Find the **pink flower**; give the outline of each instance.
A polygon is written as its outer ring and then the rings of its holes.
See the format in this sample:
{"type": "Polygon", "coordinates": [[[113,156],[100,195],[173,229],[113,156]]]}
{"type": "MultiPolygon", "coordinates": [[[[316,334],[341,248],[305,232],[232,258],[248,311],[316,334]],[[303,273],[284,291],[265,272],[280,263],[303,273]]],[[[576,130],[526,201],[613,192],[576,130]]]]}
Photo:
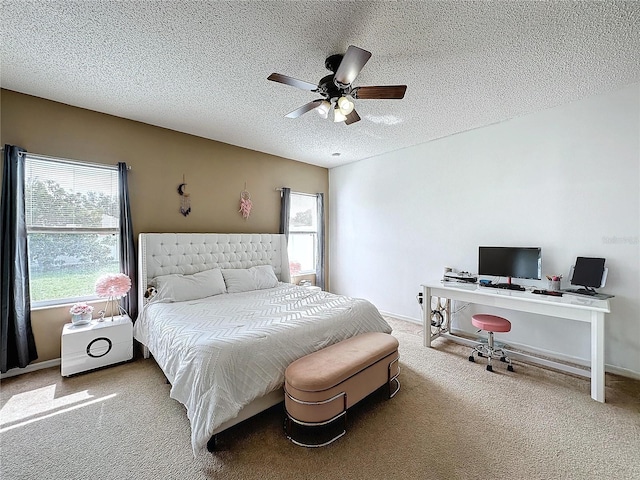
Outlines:
{"type": "Polygon", "coordinates": [[[87,304],[83,302],[84,303],[76,303],[70,308],[70,312],[72,315],[79,314],[90,314],[94,311],[94,307],[87,304]]]}
{"type": "Polygon", "coordinates": [[[298,262],[290,262],[290,274],[295,275],[297,275],[301,270],[301,264],[298,262]]]}
{"type": "Polygon", "coordinates": [[[120,273],[115,274],[107,274],[98,278],[95,285],[95,291],[98,296],[105,297],[119,298],[125,296],[131,287],[131,280],[127,275],[120,273]]]}

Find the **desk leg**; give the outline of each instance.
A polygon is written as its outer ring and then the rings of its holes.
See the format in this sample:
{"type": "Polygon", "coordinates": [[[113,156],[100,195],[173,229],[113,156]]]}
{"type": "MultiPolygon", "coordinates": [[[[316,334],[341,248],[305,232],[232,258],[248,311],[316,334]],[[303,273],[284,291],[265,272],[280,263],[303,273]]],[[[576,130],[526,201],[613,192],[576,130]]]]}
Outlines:
{"type": "Polygon", "coordinates": [[[431,346],[431,289],[427,286],[423,286],[423,296],[422,310],[423,332],[423,344],[426,348],[431,346]]]}
{"type": "Polygon", "coordinates": [[[446,333],[451,334],[451,329],[452,317],[451,312],[452,300],[450,299],[446,299],[445,313],[446,317],[446,333]]]}
{"type": "Polygon", "coordinates": [[[591,312],[591,395],[594,400],[605,403],[605,382],[604,359],[604,313],[598,312],[591,312]]]}

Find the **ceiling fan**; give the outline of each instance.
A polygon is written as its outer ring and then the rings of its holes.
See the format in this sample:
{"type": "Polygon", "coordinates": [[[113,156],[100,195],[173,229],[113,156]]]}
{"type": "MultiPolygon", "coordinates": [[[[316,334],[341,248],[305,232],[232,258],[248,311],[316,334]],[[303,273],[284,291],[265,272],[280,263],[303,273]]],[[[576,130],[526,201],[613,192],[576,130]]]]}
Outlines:
{"type": "Polygon", "coordinates": [[[330,112],[332,109],[334,122],[344,122],[348,125],[361,120],[355,109],[354,99],[402,99],[407,89],[407,85],[368,86],[354,87],[353,82],[371,56],[370,52],[355,46],[351,44],[344,55],[336,54],[329,56],[325,61],[325,67],[333,73],[322,78],[317,85],[274,72],[266,79],[317,93],[322,97],[306,104],[287,114],[285,118],[296,118],[314,109],[324,118],[328,118],[330,112]]]}

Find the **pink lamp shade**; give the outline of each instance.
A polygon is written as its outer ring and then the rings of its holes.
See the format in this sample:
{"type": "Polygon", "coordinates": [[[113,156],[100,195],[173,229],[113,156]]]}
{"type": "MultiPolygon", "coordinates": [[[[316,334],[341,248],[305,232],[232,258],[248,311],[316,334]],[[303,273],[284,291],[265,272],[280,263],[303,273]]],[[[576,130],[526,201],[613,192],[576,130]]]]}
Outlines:
{"type": "Polygon", "coordinates": [[[124,297],[131,288],[131,281],[129,277],[121,272],[114,274],[105,274],[98,278],[95,285],[95,291],[98,296],[108,299],[104,307],[100,312],[100,317],[98,321],[103,321],[109,309],[111,313],[111,320],[113,321],[114,314],[119,315],[126,315],[126,311],[122,307],[117,299],[124,297]]]}
{"type": "Polygon", "coordinates": [[[95,291],[98,296],[105,298],[117,298],[124,297],[131,288],[131,280],[127,275],[120,273],[115,274],[105,274],[98,278],[95,285],[95,291]]]}

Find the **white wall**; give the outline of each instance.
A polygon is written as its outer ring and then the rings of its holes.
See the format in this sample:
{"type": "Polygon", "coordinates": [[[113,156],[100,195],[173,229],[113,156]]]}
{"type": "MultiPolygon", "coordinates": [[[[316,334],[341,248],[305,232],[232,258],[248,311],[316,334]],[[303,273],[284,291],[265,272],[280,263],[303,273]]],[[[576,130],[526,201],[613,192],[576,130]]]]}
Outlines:
{"type": "MultiPolygon", "coordinates": [[[[621,90],[387,154],[330,170],[330,283],[332,292],[367,298],[382,311],[419,321],[421,311],[415,299],[421,283],[441,279],[444,266],[476,272],[478,245],[542,246],[543,275],[562,273],[566,276],[577,255],[605,257],[610,274],[603,292],[615,294],[606,326],[605,361],[615,371],[640,377],[640,85],[636,83],[621,90]]],[[[535,350],[553,352],[561,358],[589,359],[590,338],[588,324],[508,312],[513,326],[508,338],[509,343],[530,345],[535,350]]],[[[474,308],[466,308],[455,316],[453,326],[473,332],[469,319],[474,308]]],[[[517,283],[540,286],[544,282],[522,280],[517,283]]]]}

